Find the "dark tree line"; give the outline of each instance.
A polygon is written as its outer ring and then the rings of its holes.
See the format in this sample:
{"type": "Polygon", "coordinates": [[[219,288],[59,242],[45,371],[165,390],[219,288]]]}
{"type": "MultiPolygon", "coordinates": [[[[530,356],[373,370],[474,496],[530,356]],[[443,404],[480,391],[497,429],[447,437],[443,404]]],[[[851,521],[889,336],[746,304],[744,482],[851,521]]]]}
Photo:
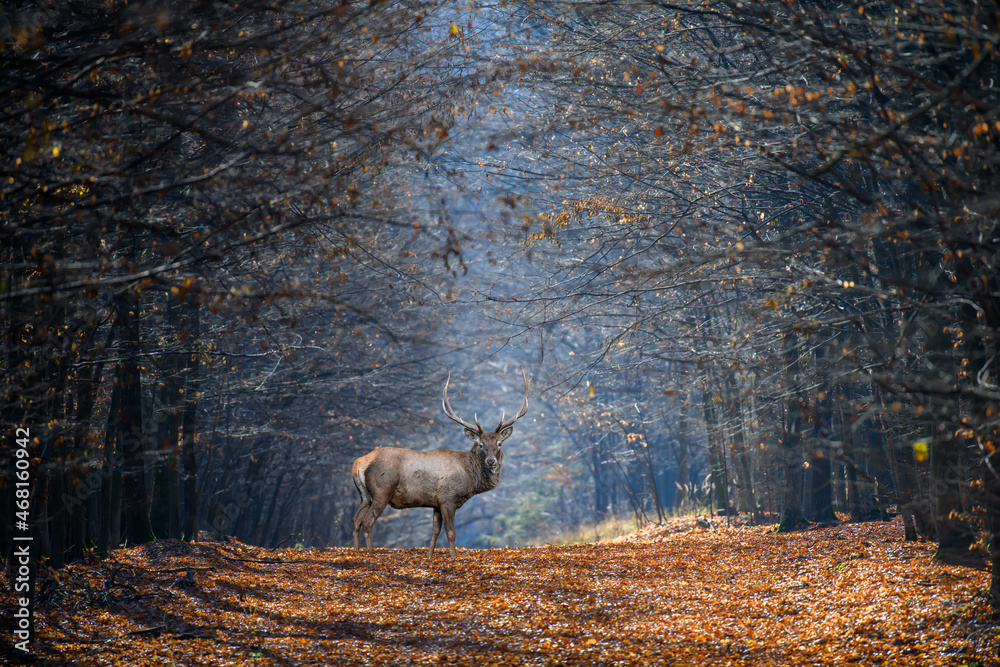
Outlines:
{"type": "Polygon", "coordinates": [[[337,523],[329,517],[349,501],[330,490],[331,461],[351,455],[339,442],[380,429],[411,407],[403,400],[388,404],[370,385],[394,382],[420,393],[434,325],[412,315],[419,303],[433,301],[443,279],[424,258],[451,254],[447,233],[430,229],[418,203],[434,195],[406,174],[432,158],[468,88],[455,64],[464,40],[450,30],[455,13],[434,3],[402,2],[374,6],[315,2],[237,4],[26,2],[4,5],[0,179],[3,272],[0,276],[0,320],[4,329],[2,412],[5,516],[0,536],[8,552],[13,532],[13,429],[30,428],[33,489],[31,513],[36,556],[57,567],[65,560],[162,537],[194,539],[202,529],[261,543],[335,541],[337,523]]]}

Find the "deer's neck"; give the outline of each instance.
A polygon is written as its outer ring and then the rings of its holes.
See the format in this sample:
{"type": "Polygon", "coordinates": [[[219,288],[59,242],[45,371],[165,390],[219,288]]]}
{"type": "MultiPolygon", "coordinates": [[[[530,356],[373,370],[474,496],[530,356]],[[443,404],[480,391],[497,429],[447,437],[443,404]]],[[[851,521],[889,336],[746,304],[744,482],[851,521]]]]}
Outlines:
{"type": "Polygon", "coordinates": [[[469,467],[472,477],[474,494],[480,494],[493,489],[497,487],[501,481],[502,463],[503,465],[502,453],[498,458],[498,465],[492,470],[486,466],[484,462],[474,449],[468,453],[469,467]]]}

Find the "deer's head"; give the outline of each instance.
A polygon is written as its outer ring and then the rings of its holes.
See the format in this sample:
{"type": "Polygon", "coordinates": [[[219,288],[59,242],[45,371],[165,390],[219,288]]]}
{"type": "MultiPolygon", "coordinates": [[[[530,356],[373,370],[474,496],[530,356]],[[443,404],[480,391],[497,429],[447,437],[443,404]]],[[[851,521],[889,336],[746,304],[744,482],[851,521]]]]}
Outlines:
{"type": "Polygon", "coordinates": [[[497,427],[491,431],[487,431],[480,425],[476,416],[473,424],[458,417],[451,408],[447,394],[447,390],[450,379],[450,372],[445,384],[442,401],[443,408],[446,416],[464,427],[465,434],[474,444],[473,450],[481,459],[486,468],[492,471],[498,469],[502,463],[502,456],[501,444],[513,433],[513,424],[527,412],[527,408],[530,382],[522,369],[525,393],[519,409],[511,418],[502,417],[497,427]]]}

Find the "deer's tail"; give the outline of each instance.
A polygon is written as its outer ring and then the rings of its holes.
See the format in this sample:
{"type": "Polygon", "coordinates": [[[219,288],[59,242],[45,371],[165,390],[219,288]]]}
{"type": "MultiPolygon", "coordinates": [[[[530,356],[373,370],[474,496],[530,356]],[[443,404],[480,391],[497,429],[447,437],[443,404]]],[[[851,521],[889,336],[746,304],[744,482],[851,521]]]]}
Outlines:
{"type": "Polygon", "coordinates": [[[361,466],[357,466],[354,471],[353,478],[356,486],[363,499],[364,503],[371,504],[372,500],[371,494],[367,488],[365,480],[365,475],[366,469],[361,466]]]}

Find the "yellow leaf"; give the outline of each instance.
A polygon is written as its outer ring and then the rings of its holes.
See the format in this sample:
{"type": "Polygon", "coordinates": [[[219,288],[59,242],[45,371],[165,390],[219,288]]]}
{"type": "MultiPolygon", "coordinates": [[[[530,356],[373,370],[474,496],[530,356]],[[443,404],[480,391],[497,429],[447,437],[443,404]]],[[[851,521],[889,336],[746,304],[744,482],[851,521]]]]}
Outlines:
{"type": "Polygon", "coordinates": [[[929,458],[928,447],[928,441],[921,439],[913,443],[914,456],[917,462],[924,462],[929,458]]]}

